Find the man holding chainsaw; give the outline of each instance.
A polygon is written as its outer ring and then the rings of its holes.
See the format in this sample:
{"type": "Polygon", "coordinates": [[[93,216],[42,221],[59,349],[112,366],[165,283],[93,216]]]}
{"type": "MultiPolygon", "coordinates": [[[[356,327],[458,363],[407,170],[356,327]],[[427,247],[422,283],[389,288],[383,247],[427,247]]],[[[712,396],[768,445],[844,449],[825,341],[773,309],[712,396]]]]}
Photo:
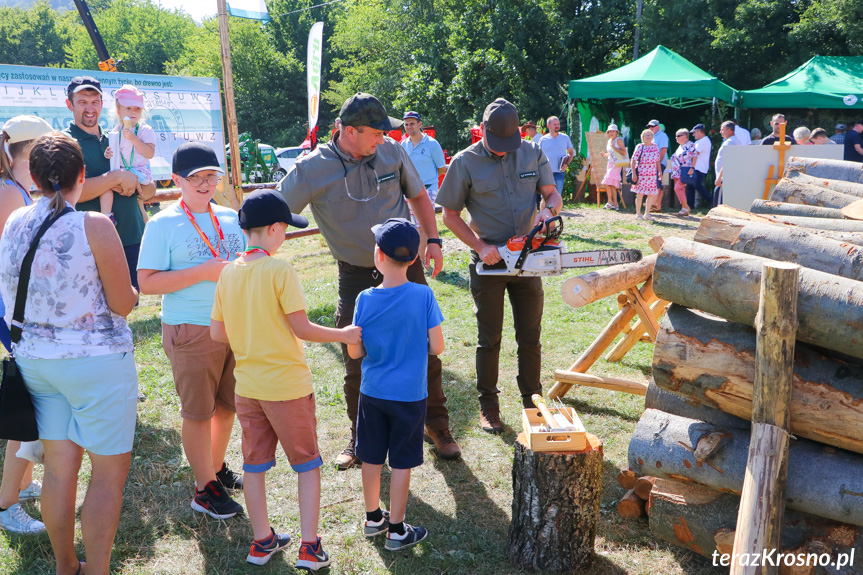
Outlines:
{"type": "Polygon", "coordinates": [[[541,148],[521,139],[518,114],[514,105],[504,99],[498,99],[486,107],[481,125],[483,139],[454,156],[436,201],[443,207],[443,222],[454,234],[471,248],[470,287],[474,301],[478,327],[478,341],[476,353],[477,388],[480,405],[480,426],[488,433],[502,433],[497,385],[499,357],[504,315],[504,296],[507,292],[512,308],[518,351],[518,373],[517,380],[524,407],[532,407],[531,394],[540,393],[541,346],[540,339],[544,296],[541,278],[521,275],[481,275],[476,266],[481,261],[486,266],[501,265],[502,259],[498,247],[505,245],[512,236],[528,234],[536,224],[556,216],[562,207],[562,199],[556,189],[551,167],[541,148]],[[542,195],[545,207],[536,213],[536,192],[542,195]],[[462,211],[466,208],[470,217],[470,225],[463,219],[462,211]]]}

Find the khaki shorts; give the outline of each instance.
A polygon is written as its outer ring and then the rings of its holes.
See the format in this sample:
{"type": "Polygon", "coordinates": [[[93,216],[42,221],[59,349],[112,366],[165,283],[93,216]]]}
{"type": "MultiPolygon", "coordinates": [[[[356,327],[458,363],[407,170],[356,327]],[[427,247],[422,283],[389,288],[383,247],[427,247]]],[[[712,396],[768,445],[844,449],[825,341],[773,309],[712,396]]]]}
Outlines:
{"type": "Polygon", "coordinates": [[[234,373],[235,362],[233,353],[228,344],[213,341],[210,336],[210,327],[190,324],[169,325],[162,323],[162,346],[171,364],[176,390],[181,400],[181,416],[186,419],[203,421],[212,418],[217,404],[231,412],[235,412],[234,397],[235,384],[234,373]]]}
{"type": "Polygon", "coordinates": [[[287,401],[267,401],[236,396],[237,414],[242,430],[243,471],[251,473],[259,473],[267,471],[275,465],[275,455],[277,443],[281,443],[293,470],[298,473],[312,470],[322,466],[322,459],[318,449],[316,429],[315,402],[314,393],[304,397],[287,401]]]}

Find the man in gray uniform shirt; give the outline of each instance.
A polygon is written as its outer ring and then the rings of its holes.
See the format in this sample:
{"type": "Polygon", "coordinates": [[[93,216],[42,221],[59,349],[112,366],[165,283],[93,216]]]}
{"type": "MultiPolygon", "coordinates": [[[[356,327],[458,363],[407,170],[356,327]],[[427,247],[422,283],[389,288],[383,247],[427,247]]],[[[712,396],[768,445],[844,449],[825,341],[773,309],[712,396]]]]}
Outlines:
{"type": "MultiPolygon", "coordinates": [[[[408,204],[429,239],[424,258],[425,266],[434,260],[433,277],[442,269],[443,259],[433,206],[415,168],[403,148],[384,134],[401,126],[402,122],[389,116],[381,103],[373,95],[358,93],[345,102],[340,113],[341,129],[335,133],[333,139],[297,161],[277,188],[285,197],[292,210],[297,214],[308,205],[338,265],[338,304],[335,321],[338,328],[352,324],[356,299],[361,291],[381,284],[383,278],[375,268],[373,258],[375,242],[371,227],[392,218],[410,218],[408,204]]],[[[449,418],[441,380],[441,363],[437,356],[429,356],[426,431],[441,456],[448,459],[459,458],[462,452],[449,431],[449,418]]],[[[346,369],[344,389],[348,415],[351,422],[351,441],[336,459],[338,469],[347,469],[359,463],[354,452],[362,360],[351,360],[344,345],[342,351],[346,369]]],[[[408,269],[408,279],[416,283],[427,284],[419,258],[408,269]]]]}
{"type": "Polygon", "coordinates": [[[498,248],[513,236],[527,234],[537,223],[557,215],[562,206],[562,199],[557,190],[549,161],[542,149],[520,138],[518,113],[514,105],[503,99],[497,99],[486,108],[481,126],[483,139],[454,156],[436,201],[443,207],[443,222],[454,234],[471,248],[470,283],[478,326],[478,341],[476,353],[477,388],[480,405],[480,426],[488,433],[502,433],[497,383],[499,359],[504,313],[504,297],[507,292],[512,308],[518,352],[518,386],[524,407],[532,407],[531,394],[540,392],[541,347],[540,340],[544,296],[541,277],[529,277],[477,275],[475,266],[481,259],[487,266],[501,261],[498,248]],[[542,195],[545,207],[536,213],[536,192],[542,195]],[[461,217],[465,207],[471,219],[470,225],[461,217]]]}

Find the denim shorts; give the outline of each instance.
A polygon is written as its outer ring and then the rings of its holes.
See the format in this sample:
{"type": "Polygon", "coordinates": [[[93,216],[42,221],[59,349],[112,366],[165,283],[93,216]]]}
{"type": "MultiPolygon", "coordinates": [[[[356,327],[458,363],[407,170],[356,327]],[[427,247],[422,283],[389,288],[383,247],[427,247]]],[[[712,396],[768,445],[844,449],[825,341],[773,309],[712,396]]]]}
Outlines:
{"type": "Polygon", "coordinates": [[[17,357],[16,361],[32,398],[36,412],[39,438],[43,440],[69,440],[96,455],[116,455],[130,452],[133,444],[136,419],[138,384],[133,352],[120,353],[82,358],[54,359],[32,359],[17,357]]]}
{"type": "Polygon", "coordinates": [[[362,462],[377,465],[383,465],[389,455],[389,466],[393,469],[409,469],[420,466],[423,462],[423,439],[426,409],[426,399],[412,402],[405,402],[375,398],[360,393],[357,424],[356,455],[362,462]]]}

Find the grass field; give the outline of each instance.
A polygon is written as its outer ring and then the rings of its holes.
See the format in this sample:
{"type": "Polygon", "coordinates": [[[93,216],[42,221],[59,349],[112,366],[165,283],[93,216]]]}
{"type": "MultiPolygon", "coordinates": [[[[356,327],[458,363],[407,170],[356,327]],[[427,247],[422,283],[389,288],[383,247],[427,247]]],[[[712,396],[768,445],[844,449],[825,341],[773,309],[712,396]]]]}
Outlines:
{"type": "MultiPolygon", "coordinates": [[[[431,283],[446,319],[443,328],[447,349],[441,357],[452,430],[464,453],[462,461],[442,461],[427,447],[425,464],[414,471],[407,520],[431,530],[427,542],[399,554],[384,551],[382,540],[366,541],[359,525],[364,512],[359,471],[338,472],[329,464],[350,437],[343,402],[341,353],[336,344],[306,344],[306,352],[316,388],[319,442],[324,461],[320,533],[333,561],[330,574],[506,574],[520,572],[504,559],[512,503],[512,445],[520,426],[520,403],[515,382],[515,348],[512,328],[505,329],[501,359],[501,408],[507,431],[496,437],[478,429],[474,361],[476,329],[468,286],[468,253],[444,230],[445,270],[431,283]]],[[[146,295],[129,319],[135,338],[140,387],[148,397],[139,407],[139,421],[113,560],[113,571],[124,574],[189,574],[294,573],[296,542],[262,568],[244,563],[253,532],[245,516],[219,522],[190,510],[193,477],[181,449],[179,407],[167,359],[160,346],[159,298],[146,295]]],[[[577,409],[587,429],[605,442],[603,488],[594,566],[583,574],[703,574],[719,572],[698,556],[660,542],[651,537],[646,520],[621,521],[614,508],[623,491],[615,481],[618,468],[625,463],[629,438],[644,406],[640,397],[587,388],[573,388],[564,401],[577,409]]],[[[577,310],[563,304],[559,288],[567,276],[544,279],[546,301],[543,322],[543,387],[551,387],[553,370],[568,367],[618,310],[614,297],[577,310]]],[[[691,237],[698,220],[663,215],[658,223],[635,222],[633,214],[612,214],[583,204],[566,206],[564,238],[572,251],[606,246],[648,249],[647,242],[654,235],[691,237]]],[[[332,327],[336,300],[336,266],[320,235],[287,242],[276,256],[292,262],[302,279],[310,320],[332,327]]],[[[48,536],[24,537],[0,532],[0,573],[54,574],[54,565],[48,536]]],[[[270,517],[274,528],[299,536],[295,476],[281,453],[276,467],[268,473],[270,517]]],[[[649,378],[652,346],[641,342],[617,365],[600,360],[590,372],[641,381],[649,378]]],[[[227,459],[234,469],[241,468],[240,435],[237,423],[227,459]]],[[[79,482],[79,506],[88,480],[87,458],[79,482]]],[[[25,508],[38,518],[40,505],[31,503],[25,508]]],[[[385,470],[383,496],[387,500],[388,475],[385,470]]]]}

